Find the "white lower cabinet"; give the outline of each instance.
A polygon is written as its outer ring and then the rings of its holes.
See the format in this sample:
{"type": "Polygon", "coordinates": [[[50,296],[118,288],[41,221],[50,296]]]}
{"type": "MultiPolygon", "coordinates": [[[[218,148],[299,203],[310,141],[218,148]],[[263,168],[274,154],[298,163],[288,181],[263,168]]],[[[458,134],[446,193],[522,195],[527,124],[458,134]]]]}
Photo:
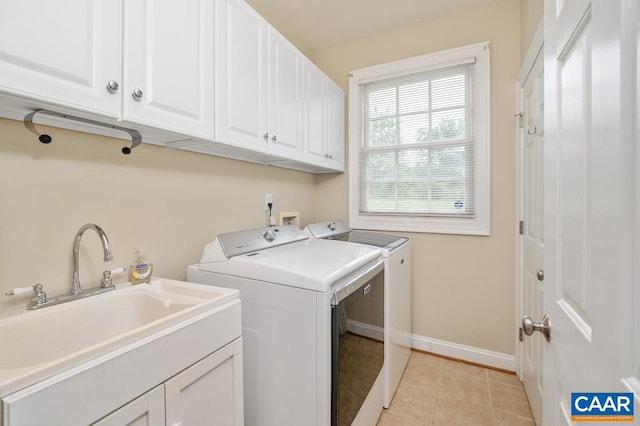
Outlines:
{"type": "Polygon", "coordinates": [[[242,371],[242,344],[240,338],[188,368],[159,386],[146,393],[95,423],[96,426],[137,426],[188,425],[195,424],[239,426],[243,424],[242,371]]]}
{"type": "Polygon", "coordinates": [[[241,319],[240,298],[203,313],[191,319],[159,331],[155,334],[70,368],[3,397],[0,401],[0,426],[85,426],[93,423],[101,426],[144,425],[205,425],[240,426],[244,424],[241,319]]]}
{"type": "Polygon", "coordinates": [[[194,365],[171,379],[165,383],[165,395],[166,425],[226,425],[243,426],[243,405],[242,344],[240,338],[194,365]]]}
{"type": "Polygon", "coordinates": [[[165,417],[165,406],[164,385],[160,385],[117,410],[94,424],[100,426],[160,426],[166,424],[165,417]]]}

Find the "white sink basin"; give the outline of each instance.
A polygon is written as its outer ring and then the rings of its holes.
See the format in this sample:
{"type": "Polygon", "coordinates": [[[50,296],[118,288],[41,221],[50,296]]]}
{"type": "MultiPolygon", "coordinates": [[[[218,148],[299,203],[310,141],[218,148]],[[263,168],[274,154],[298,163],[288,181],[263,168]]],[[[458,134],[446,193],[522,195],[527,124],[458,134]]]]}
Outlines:
{"type": "Polygon", "coordinates": [[[0,319],[0,397],[70,367],[150,335],[160,330],[189,319],[238,297],[236,290],[163,279],[155,279],[150,284],[118,286],[114,291],[32,311],[26,311],[0,319]]]}

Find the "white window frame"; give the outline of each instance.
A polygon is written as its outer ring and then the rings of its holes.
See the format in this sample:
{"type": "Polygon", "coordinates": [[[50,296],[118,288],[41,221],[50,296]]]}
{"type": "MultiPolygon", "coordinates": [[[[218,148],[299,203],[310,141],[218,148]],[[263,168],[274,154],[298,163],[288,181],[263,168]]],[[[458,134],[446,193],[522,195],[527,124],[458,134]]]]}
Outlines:
{"type": "Polygon", "coordinates": [[[349,85],[349,223],[352,228],[378,230],[475,235],[490,235],[490,59],[490,45],[488,41],[471,45],[355,70],[350,72],[349,85]],[[475,193],[475,217],[445,217],[410,215],[360,214],[360,162],[362,141],[363,115],[361,97],[361,88],[363,83],[397,77],[417,72],[447,67],[475,57],[475,72],[474,103],[476,124],[474,185],[475,193]]]}

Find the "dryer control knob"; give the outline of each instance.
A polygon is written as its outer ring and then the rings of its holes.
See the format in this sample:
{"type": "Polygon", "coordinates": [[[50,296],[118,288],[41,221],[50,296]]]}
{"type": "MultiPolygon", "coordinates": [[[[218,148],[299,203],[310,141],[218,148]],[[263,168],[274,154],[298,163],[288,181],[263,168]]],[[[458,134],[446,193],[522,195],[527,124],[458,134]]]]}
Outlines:
{"type": "Polygon", "coordinates": [[[334,222],[332,222],[327,225],[329,229],[329,230],[334,231],[336,230],[336,223],[334,222]]]}
{"type": "Polygon", "coordinates": [[[276,236],[276,234],[271,230],[267,230],[263,235],[263,237],[266,241],[271,242],[275,240],[276,236]]]}

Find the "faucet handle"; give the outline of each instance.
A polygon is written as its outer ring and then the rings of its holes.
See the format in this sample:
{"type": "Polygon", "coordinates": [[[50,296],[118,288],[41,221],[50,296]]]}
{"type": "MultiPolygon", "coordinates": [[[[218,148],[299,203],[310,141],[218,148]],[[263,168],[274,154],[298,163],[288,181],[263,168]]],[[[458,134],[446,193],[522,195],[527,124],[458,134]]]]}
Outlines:
{"type": "Polygon", "coordinates": [[[127,268],[122,267],[114,269],[104,271],[103,274],[100,285],[101,288],[110,288],[115,287],[113,286],[111,274],[121,273],[127,270],[125,269],[127,268]]]}
{"type": "Polygon", "coordinates": [[[39,283],[32,286],[17,288],[11,290],[5,293],[5,295],[10,296],[23,294],[31,292],[33,295],[32,300],[29,306],[35,306],[46,302],[47,298],[46,294],[43,289],[43,285],[39,283]]]}
{"type": "Polygon", "coordinates": [[[24,294],[33,292],[35,290],[35,286],[36,285],[32,286],[17,288],[11,290],[5,293],[6,296],[11,296],[24,294]]]}

